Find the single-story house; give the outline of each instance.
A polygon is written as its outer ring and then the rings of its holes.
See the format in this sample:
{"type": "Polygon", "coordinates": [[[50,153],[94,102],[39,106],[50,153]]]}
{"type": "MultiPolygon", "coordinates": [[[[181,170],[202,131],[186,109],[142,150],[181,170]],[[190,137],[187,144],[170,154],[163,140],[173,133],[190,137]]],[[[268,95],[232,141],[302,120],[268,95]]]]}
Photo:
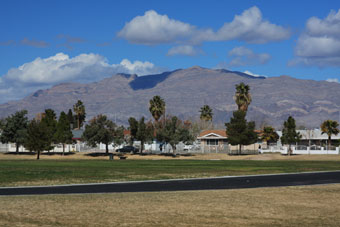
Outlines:
{"type": "MultiPolygon", "coordinates": [[[[228,137],[226,133],[226,129],[222,130],[216,129],[218,130],[203,130],[197,138],[200,143],[202,153],[222,153],[231,151],[235,151],[239,149],[238,145],[233,146],[228,143],[228,137]]],[[[257,142],[257,143],[245,146],[242,146],[242,150],[248,150],[257,151],[261,142],[257,142]]],[[[256,131],[256,133],[260,134],[260,131],[256,131]]]]}
{"type": "MultiPolygon", "coordinates": [[[[328,143],[328,135],[324,133],[323,135],[321,129],[312,129],[310,130],[296,130],[301,136],[301,138],[299,142],[295,145],[310,146],[321,146],[326,147],[328,143]]],[[[332,144],[340,143],[338,142],[340,139],[340,133],[337,135],[332,134],[331,139],[332,144]]],[[[281,139],[282,133],[282,131],[277,131],[278,134],[281,139]]],[[[280,138],[278,142],[280,146],[281,145],[280,140],[280,138]]]]}

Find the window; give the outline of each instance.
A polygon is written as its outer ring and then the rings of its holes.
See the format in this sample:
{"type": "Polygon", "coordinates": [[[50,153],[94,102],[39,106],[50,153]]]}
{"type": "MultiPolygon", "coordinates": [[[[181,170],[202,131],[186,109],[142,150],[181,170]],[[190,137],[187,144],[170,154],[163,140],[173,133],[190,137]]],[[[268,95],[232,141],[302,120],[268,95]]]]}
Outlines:
{"type": "Polygon", "coordinates": [[[208,139],[207,141],[207,145],[210,146],[214,146],[218,145],[218,140],[216,139],[208,139]]]}

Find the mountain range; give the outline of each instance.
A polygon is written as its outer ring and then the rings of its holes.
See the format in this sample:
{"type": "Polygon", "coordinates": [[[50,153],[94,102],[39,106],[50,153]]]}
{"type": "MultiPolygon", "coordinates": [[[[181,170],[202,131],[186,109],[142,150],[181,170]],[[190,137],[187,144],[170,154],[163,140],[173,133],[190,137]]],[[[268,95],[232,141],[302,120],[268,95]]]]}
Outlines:
{"type": "Polygon", "coordinates": [[[117,74],[97,82],[87,84],[73,83],[65,83],[57,85],[45,90],[39,90],[19,101],[13,101],[0,105],[0,117],[5,117],[21,109],[27,109],[31,118],[48,108],[53,108],[58,114],[61,110],[66,112],[79,100],[83,101],[86,108],[87,120],[98,114],[104,114],[119,124],[127,125],[128,117],[138,118],[142,116],[151,119],[149,111],[149,100],[156,95],[160,95],[166,101],[166,113],[179,116],[180,118],[194,120],[199,119],[199,110],[204,105],[209,105],[213,110],[214,123],[221,127],[229,120],[232,113],[237,107],[233,99],[236,84],[243,82],[249,85],[252,98],[252,102],[248,109],[247,118],[255,121],[258,127],[265,125],[271,125],[278,128],[282,127],[283,122],[291,115],[295,118],[298,126],[309,128],[319,127],[322,121],[329,119],[339,120],[340,114],[340,83],[297,79],[289,76],[271,77],[256,77],[244,73],[219,69],[209,69],[196,66],[186,69],[180,69],[155,75],[141,76],[126,74],[117,74]]]}

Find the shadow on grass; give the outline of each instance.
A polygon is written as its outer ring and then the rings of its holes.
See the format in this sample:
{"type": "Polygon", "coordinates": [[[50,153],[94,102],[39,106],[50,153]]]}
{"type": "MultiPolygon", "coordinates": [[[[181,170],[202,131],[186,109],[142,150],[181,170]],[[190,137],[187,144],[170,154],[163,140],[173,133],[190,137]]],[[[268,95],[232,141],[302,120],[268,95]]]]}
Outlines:
{"type": "MultiPolygon", "coordinates": [[[[63,156],[63,153],[59,152],[51,152],[47,153],[49,152],[43,152],[45,153],[41,153],[41,155],[45,155],[52,156],[56,155],[63,156]]],[[[66,152],[65,151],[64,156],[70,156],[75,154],[75,152],[66,152]]]]}
{"type": "Polygon", "coordinates": [[[194,154],[188,153],[181,153],[183,154],[179,153],[175,153],[177,154],[171,153],[162,153],[158,155],[163,156],[169,156],[175,158],[175,157],[184,156],[196,156],[194,154]]]}
{"type": "Polygon", "coordinates": [[[98,157],[107,156],[111,155],[115,155],[117,154],[108,153],[98,152],[95,152],[91,153],[85,154],[85,156],[98,157]]]}
{"type": "Polygon", "coordinates": [[[34,152],[17,152],[19,153],[15,152],[7,152],[3,154],[8,155],[36,155],[36,153],[34,152]]]}
{"type": "MultiPolygon", "coordinates": [[[[37,155],[37,153],[35,152],[17,152],[19,153],[15,152],[7,152],[3,154],[8,155],[29,155],[34,156],[32,155],[37,155]]],[[[41,154],[41,155],[45,155],[52,156],[56,155],[61,156],[64,154],[60,152],[44,152],[42,153],[41,154]]],[[[64,156],[68,156],[76,154],[73,152],[66,152],[65,151],[64,156]]]]}

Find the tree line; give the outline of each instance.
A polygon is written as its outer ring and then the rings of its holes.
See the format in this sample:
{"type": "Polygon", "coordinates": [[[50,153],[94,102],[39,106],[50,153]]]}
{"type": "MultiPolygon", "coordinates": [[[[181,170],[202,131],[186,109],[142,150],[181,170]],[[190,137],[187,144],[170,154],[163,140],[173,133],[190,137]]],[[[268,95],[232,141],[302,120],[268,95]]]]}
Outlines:
{"type": "Polygon", "coordinates": [[[100,143],[105,144],[107,154],[109,150],[108,147],[113,142],[116,146],[125,142],[133,146],[134,141],[140,141],[140,152],[144,151],[144,144],[156,140],[162,144],[170,144],[175,154],[176,151],[176,145],[180,142],[188,143],[193,142],[195,137],[191,130],[191,123],[188,121],[181,121],[178,117],[165,114],[166,106],[164,99],[159,96],[154,96],[149,102],[149,110],[154,120],[146,121],[144,116],[138,119],[131,117],[128,120],[129,126],[128,128],[130,133],[128,135],[124,135],[124,126],[118,126],[104,115],[99,115],[90,120],[89,124],[85,126],[85,130],[83,134],[83,138],[89,145],[94,146],[100,143]]]}
{"type": "MultiPolygon", "coordinates": [[[[130,134],[124,134],[124,126],[118,126],[104,115],[101,114],[94,117],[86,124],[82,139],[89,145],[94,147],[101,143],[105,144],[107,154],[109,150],[108,145],[112,143],[119,145],[124,142],[133,145],[134,141],[141,141],[140,152],[144,151],[144,144],[156,140],[161,143],[161,150],[165,144],[169,144],[176,153],[176,146],[179,142],[190,143],[196,138],[202,129],[213,128],[213,112],[209,105],[205,105],[199,110],[201,123],[197,124],[188,120],[184,121],[180,120],[177,116],[166,115],[166,105],[164,99],[157,95],[152,98],[149,102],[149,110],[154,120],[146,121],[144,116],[137,120],[131,116],[128,120],[130,134]]],[[[72,129],[80,129],[84,124],[86,117],[85,107],[80,99],[73,106],[74,114],[70,108],[68,113],[61,112],[58,120],[53,109],[46,109],[40,119],[35,119],[28,121],[26,110],[19,111],[4,120],[0,121],[1,134],[0,139],[2,143],[16,143],[16,153],[22,144],[28,150],[37,152],[37,160],[42,151],[49,151],[54,148],[53,144],[62,144],[64,153],[66,144],[72,143],[72,129]]],[[[238,109],[234,111],[230,121],[225,124],[228,141],[231,145],[239,145],[239,155],[242,151],[242,145],[247,145],[255,143],[259,139],[269,142],[276,142],[279,138],[273,127],[269,126],[264,126],[259,136],[255,131],[255,121],[248,122],[246,118],[248,108],[252,101],[250,91],[250,87],[242,82],[236,85],[234,99],[238,109]]],[[[288,154],[291,154],[291,145],[299,141],[301,136],[296,130],[295,119],[290,115],[283,125],[282,135],[281,139],[282,143],[289,145],[288,154]]],[[[321,127],[322,133],[328,134],[328,146],[331,146],[331,134],[339,134],[338,121],[327,120],[322,123],[321,127]]]]}
{"type": "Polygon", "coordinates": [[[86,115],[84,104],[79,100],[73,107],[75,115],[70,108],[67,115],[63,110],[60,114],[58,120],[54,110],[50,109],[46,109],[44,113],[39,114],[36,118],[29,121],[27,117],[27,110],[22,110],[15,113],[2,120],[0,125],[1,131],[0,141],[3,143],[14,143],[16,147],[16,152],[19,153],[19,147],[23,146],[28,150],[37,152],[37,159],[39,159],[41,151],[46,151],[50,152],[54,147],[55,144],[62,144],[63,148],[63,156],[65,152],[65,144],[71,144],[73,135],[71,130],[73,129],[80,128],[84,123],[86,115]]]}
{"type": "MultiPolygon", "coordinates": [[[[255,126],[255,122],[247,122],[245,118],[249,106],[252,100],[251,95],[249,91],[251,88],[243,83],[241,83],[236,85],[236,90],[235,94],[234,99],[238,107],[237,111],[233,112],[233,116],[230,120],[230,122],[225,124],[229,142],[233,145],[239,145],[239,152],[241,152],[241,145],[248,145],[256,142],[258,137],[254,134],[255,126]]],[[[300,133],[296,131],[296,126],[295,119],[291,115],[283,124],[281,140],[282,144],[288,144],[288,155],[291,155],[292,153],[291,145],[296,143],[300,141],[301,137],[300,133]]],[[[320,126],[322,134],[327,134],[328,138],[327,147],[331,146],[331,136],[336,135],[340,132],[338,128],[339,124],[337,121],[329,120],[325,120],[320,126]]],[[[271,142],[278,142],[279,136],[275,131],[275,129],[271,126],[264,126],[261,132],[259,137],[262,141],[271,142]]]]}

